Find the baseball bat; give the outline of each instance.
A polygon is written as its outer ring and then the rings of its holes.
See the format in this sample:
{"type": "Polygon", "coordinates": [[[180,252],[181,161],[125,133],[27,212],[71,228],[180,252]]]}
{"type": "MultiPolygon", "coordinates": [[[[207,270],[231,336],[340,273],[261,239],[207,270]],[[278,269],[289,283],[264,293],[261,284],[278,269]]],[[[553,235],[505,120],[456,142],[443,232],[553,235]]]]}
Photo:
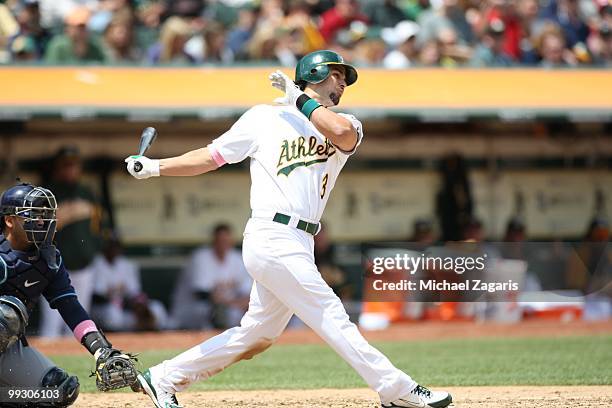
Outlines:
{"type": "MultiPolygon", "coordinates": [[[[151,127],[146,127],[143,131],[141,135],[139,147],[138,155],[142,156],[153,143],[157,136],[157,132],[155,128],[151,127]]],[[[138,173],[142,170],[143,166],[138,160],[134,164],[134,171],[138,173]]]]}

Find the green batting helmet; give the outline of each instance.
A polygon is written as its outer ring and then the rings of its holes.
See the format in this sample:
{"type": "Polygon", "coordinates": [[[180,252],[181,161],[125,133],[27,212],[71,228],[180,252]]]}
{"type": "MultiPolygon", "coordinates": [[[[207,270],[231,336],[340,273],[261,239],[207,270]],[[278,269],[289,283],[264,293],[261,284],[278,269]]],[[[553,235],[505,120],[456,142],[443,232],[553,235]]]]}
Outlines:
{"type": "Polygon", "coordinates": [[[355,83],[358,77],[356,69],[352,66],[345,63],[341,55],[331,50],[320,50],[308,54],[300,59],[296,67],[295,78],[295,83],[305,82],[315,84],[322,82],[330,75],[330,65],[339,65],[345,67],[345,78],[347,86],[355,83]]]}

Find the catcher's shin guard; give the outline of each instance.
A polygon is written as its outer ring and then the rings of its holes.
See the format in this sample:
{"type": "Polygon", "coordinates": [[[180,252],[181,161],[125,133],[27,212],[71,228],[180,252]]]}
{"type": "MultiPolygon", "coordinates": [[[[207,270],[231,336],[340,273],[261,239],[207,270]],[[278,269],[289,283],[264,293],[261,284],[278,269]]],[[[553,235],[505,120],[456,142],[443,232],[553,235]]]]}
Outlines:
{"type": "Polygon", "coordinates": [[[80,385],[77,376],[69,376],[67,372],[58,367],[53,367],[46,373],[41,382],[41,387],[50,387],[55,388],[59,391],[57,399],[53,402],[36,404],[36,407],[44,408],[49,407],[67,407],[73,404],[76,400],[79,394],[80,385]]]}

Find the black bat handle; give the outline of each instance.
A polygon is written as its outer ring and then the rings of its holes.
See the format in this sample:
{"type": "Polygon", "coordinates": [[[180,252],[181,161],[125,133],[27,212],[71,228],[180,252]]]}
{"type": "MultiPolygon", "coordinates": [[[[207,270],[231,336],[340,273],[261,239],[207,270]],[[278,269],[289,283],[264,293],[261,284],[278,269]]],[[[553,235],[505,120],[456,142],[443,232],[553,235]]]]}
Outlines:
{"type": "MultiPolygon", "coordinates": [[[[154,141],[156,139],[157,133],[156,129],[152,127],[146,127],[143,131],[141,136],[138,155],[142,157],[154,141]]],[[[143,164],[139,161],[134,161],[134,172],[139,173],[143,168],[143,164]]]]}

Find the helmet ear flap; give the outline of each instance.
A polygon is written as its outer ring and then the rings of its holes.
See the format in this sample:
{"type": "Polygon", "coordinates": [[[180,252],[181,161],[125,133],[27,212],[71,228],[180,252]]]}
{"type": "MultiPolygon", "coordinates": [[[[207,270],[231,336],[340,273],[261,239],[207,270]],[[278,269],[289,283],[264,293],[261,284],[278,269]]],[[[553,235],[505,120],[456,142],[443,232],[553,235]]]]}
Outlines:
{"type": "Polygon", "coordinates": [[[317,76],[319,79],[317,83],[322,82],[326,79],[327,79],[330,73],[330,69],[328,65],[321,64],[316,67],[319,73],[317,76]]]}
{"type": "Polygon", "coordinates": [[[307,80],[306,82],[313,84],[317,84],[324,81],[328,76],[330,72],[329,67],[324,64],[320,64],[316,65],[313,65],[308,72],[307,80]]]}

